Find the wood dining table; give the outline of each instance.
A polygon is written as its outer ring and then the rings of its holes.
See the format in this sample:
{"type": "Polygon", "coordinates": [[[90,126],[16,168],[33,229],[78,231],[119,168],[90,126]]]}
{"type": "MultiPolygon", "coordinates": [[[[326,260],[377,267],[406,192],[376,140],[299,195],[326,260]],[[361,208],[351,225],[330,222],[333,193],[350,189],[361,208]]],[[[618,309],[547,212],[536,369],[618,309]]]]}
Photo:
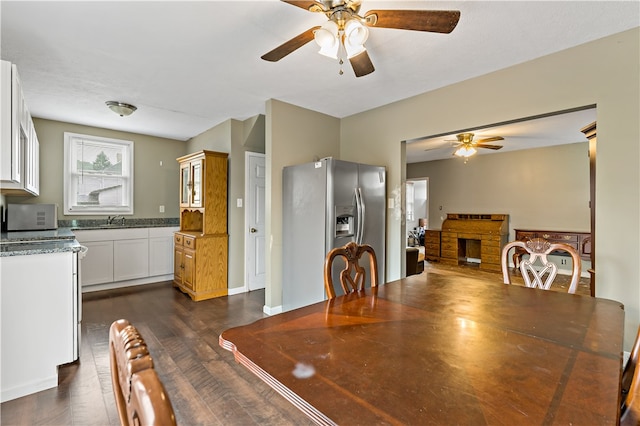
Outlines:
{"type": "Polygon", "coordinates": [[[624,311],[622,304],[611,300],[503,284],[496,275],[495,280],[461,276],[424,273],[259,320],[251,324],[226,330],[219,337],[220,346],[234,353],[236,361],[243,365],[319,424],[363,425],[382,424],[424,425],[431,424],[488,424],[511,425],[549,424],[595,425],[616,424],[619,415],[624,311]]]}

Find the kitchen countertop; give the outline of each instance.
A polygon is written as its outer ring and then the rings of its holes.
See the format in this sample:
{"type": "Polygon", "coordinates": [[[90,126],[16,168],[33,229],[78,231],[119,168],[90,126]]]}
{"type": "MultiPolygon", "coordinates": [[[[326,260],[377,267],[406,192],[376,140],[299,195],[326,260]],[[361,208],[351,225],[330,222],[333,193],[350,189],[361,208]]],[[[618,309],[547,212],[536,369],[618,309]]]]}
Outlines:
{"type": "Polygon", "coordinates": [[[107,224],[105,219],[97,220],[88,219],[74,220],[64,220],[58,221],[59,228],[52,230],[20,231],[0,232],[0,257],[24,255],[42,254],[62,252],[80,252],[82,248],[81,244],[75,239],[74,231],[87,230],[141,228],[164,227],[179,227],[179,219],[171,218],[169,219],[127,219],[122,223],[107,224]]]}
{"type": "Polygon", "coordinates": [[[39,241],[60,240],[76,239],[70,228],[59,228],[52,230],[20,231],[16,231],[2,232],[0,235],[0,243],[5,244],[12,243],[10,244],[39,241]]]}
{"type": "Polygon", "coordinates": [[[133,218],[131,219],[125,219],[123,224],[121,220],[116,220],[111,224],[107,224],[106,219],[89,219],[67,220],[58,220],[58,227],[67,227],[71,230],[89,230],[112,229],[141,228],[164,227],[179,227],[179,218],[133,218]]]}
{"type": "Polygon", "coordinates": [[[25,255],[45,254],[67,252],[79,252],[83,249],[78,241],[74,239],[41,240],[39,241],[31,241],[7,243],[3,241],[0,245],[0,257],[16,256],[25,255]]]}
{"type": "Polygon", "coordinates": [[[82,247],[76,239],[72,231],[68,228],[60,228],[53,230],[23,231],[18,231],[4,232],[0,233],[0,257],[67,252],[80,252],[82,247]]]}

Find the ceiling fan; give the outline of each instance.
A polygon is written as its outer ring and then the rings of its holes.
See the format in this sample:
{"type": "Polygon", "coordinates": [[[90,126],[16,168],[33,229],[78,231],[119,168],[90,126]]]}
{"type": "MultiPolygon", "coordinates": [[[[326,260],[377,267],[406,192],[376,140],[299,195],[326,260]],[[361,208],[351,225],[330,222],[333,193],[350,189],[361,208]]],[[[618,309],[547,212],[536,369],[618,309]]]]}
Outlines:
{"type": "Polygon", "coordinates": [[[494,150],[498,150],[502,148],[502,145],[497,145],[487,144],[490,142],[504,140],[504,138],[500,136],[485,138],[473,141],[474,133],[461,133],[456,135],[458,141],[448,141],[451,142],[458,142],[454,146],[456,149],[454,155],[467,158],[473,155],[477,152],[477,148],[481,148],[494,150]]]}
{"type": "Polygon", "coordinates": [[[276,62],[314,39],[321,48],[319,53],[339,60],[340,65],[344,62],[344,58],[348,59],[357,77],[368,75],[375,70],[364,46],[368,36],[368,27],[374,27],[444,33],[450,33],[456,26],[460,17],[460,11],[436,10],[370,10],[362,16],[358,14],[361,6],[362,0],[341,0],[309,1],[281,0],[286,3],[302,8],[311,12],[324,13],[328,19],[323,25],[313,27],[300,34],[260,57],[267,61],[276,62]]]}

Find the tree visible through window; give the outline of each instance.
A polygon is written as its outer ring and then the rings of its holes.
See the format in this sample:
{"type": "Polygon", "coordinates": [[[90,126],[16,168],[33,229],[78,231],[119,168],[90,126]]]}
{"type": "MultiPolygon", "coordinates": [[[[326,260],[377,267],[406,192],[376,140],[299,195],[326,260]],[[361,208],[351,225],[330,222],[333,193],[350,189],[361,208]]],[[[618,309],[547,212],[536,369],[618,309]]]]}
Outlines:
{"type": "Polygon", "coordinates": [[[133,214],[133,142],[71,133],[65,133],[65,214],[69,215],[78,214],[106,214],[110,213],[127,214],[133,214]]]}

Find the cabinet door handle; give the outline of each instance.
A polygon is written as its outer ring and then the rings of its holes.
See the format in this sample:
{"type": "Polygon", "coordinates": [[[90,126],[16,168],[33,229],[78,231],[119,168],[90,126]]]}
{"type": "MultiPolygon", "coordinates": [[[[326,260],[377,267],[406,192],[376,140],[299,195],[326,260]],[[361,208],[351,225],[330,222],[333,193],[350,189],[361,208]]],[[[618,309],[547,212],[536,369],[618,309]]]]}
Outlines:
{"type": "Polygon", "coordinates": [[[257,231],[257,229],[255,228],[250,228],[250,233],[256,233],[257,231]]]}

